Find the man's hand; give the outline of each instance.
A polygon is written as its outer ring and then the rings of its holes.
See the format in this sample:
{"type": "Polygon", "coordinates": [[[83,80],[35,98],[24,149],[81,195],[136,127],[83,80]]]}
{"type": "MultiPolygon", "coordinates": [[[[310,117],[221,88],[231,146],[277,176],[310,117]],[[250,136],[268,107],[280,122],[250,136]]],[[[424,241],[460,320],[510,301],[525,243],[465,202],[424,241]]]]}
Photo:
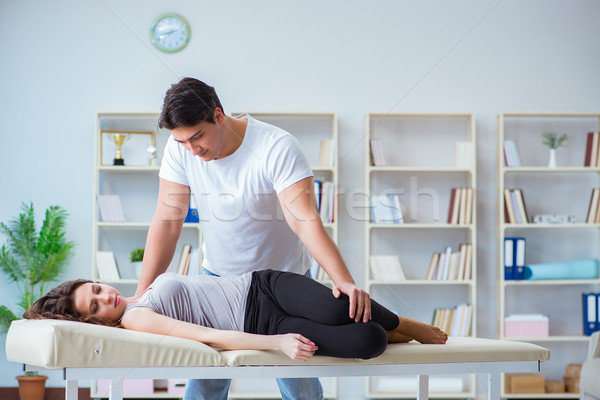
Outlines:
{"type": "Polygon", "coordinates": [[[294,360],[302,361],[306,361],[311,358],[314,353],[318,348],[312,341],[299,334],[286,334],[273,336],[277,342],[277,348],[283,352],[289,357],[294,360]]]}
{"type": "Polygon", "coordinates": [[[348,296],[350,301],[349,314],[350,318],[353,318],[357,322],[361,321],[361,316],[364,323],[368,322],[371,318],[371,308],[370,297],[368,293],[359,288],[355,284],[349,283],[344,283],[339,286],[335,286],[332,291],[334,297],[339,298],[342,293],[348,296]]]}

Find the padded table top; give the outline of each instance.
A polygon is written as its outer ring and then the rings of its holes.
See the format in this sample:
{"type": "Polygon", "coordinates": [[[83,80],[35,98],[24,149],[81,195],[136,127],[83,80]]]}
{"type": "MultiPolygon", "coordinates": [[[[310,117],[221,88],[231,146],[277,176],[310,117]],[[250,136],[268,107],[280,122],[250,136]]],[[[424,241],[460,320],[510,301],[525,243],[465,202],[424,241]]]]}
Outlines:
{"type": "Polygon", "coordinates": [[[149,367],[172,366],[186,367],[211,366],[288,365],[337,365],[362,363],[366,365],[383,364],[408,364],[513,361],[547,361],[550,356],[549,350],[531,343],[475,338],[451,337],[445,345],[426,345],[415,342],[403,344],[391,344],[381,356],[369,360],[345,359],[322,356],[315,356],[305,363],[292,360],[279,351],[234,350],[218,350],[204,344],[190,340],[85,323],[55,320],[19,320],[12,323],[6,338],[6,356],[9,361],[50,369],[70,367],[149,367]]]}

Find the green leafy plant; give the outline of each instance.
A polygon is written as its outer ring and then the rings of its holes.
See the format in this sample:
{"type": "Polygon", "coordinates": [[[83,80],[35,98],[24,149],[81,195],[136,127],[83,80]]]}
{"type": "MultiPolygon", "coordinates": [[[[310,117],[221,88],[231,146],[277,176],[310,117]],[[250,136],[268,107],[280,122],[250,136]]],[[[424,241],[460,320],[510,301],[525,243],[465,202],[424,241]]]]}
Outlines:
{"type": "Polygon", "coordinates": [[[567,134],[563,134],[563,135],[559,137],[557,133],[551,132],[543,132],[542,135],[544,138],[543,144],[549,145],[550,149],[558,149],[567,139],[567,134]]]}
{"type": "MultiPolygon", "coordinates": [[[[68,213],[58,206],[51,206],[46,210],[45,219],[39,232],[36,230],[34,207],[32,203],[28,204],[22,203],[22,213],[10,220],[8,224],[0,223],[0,232],[6,236],[7,240],[0,250],[0,270],[6,274],[10,282],[16,282],[20,291],[18,304],[21,314],[36,300],[46,292],[46,283],[57,280],[66,264],[72,258],[75,242],[65,240],[65,223],[68,213]]],[[[19,318],[6,306],[0,305],[0,332],[4,333],[8,330],[10,323],[19,318]]]]}
{"type": "Polygon", "coordinates": [[[139,262],[143,261],[144,252],[144,248],[138,248],[131,251],[130,256],[130,261],[133,262],[139,262]]]}

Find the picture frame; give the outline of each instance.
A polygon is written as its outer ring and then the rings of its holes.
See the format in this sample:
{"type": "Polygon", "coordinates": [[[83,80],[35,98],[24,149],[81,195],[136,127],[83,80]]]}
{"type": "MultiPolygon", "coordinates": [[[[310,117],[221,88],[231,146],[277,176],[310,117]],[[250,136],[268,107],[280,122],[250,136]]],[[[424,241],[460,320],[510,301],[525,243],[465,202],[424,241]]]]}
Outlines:
{"type": "Polygon", "coordinates": [[[152,131],[111,130],[101,130],[100,165],[105,166],[112,166],[117,152],[117,146],[113,140],[114,135],[124,135],[128,136],[121,146],[121,156],[124,162],[123,166],[144,166],[149,167],[156,166],[156,133],[152,131]],[[151,146],[155,149],[153,158],[149,150],[151,146]]]}

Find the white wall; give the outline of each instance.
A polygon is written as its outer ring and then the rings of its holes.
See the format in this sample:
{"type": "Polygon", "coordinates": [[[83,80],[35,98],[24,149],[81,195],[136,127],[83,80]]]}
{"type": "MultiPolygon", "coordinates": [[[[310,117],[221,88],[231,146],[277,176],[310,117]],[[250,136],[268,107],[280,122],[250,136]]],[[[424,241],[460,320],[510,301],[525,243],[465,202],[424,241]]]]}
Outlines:
{"type": "MultiPolygon", "coordinates": [[[[318,1],[284,2],[274,0],[242,1],[85,1],[1,0],[0,5],[0,123],[0,221],[6,221],[18,212],[20,201],[34,201],[39,213],[51,204],[58,204],[69,210],[68,235],[77,242],[77,253],[64,278],[90,276],[94,112],[102,110],[127,111],[159,110],[166,87],[184,76],[194,76],[215,85],[226,110],[311,111],[338,112],[340,128],[341,185],[349,191],[363,186],[363,120],[366,112],[446,111],[473,112],[477,116],[479,181],[478,188],[480,307],[479,336],[495,337],[495,308],[495,115],[502,111],[600,111],[600,27],[596,16],[600,15],[600,2],[592,0],[519,0],[397,1],[318,1]],[[154,51],[148,40],[149,25],[158,14],[172,11],[184,15],[192,25],[192,41],[182,53],[167,55],[154,51]]],[[[363,225],[341,214],[340,247],[353,274],[361,281],[362,256],[356,257],[348,249],[363,249],[363,225]]],[[[21,366],[6,362],[0,355],[0,386],[13,386],[21,366]]],[[[16,290],[11,284],[1,283],[0,304],[12,303],[16,290]]],[[[344,399],[362,392],[362,379],[341,388],[344,399]]],[[[61,376],[52,374],[49,386],[62,386],[61,376]]],[[[4,336],[0,336],[0,353],[4,354],[4,336]]]]}

